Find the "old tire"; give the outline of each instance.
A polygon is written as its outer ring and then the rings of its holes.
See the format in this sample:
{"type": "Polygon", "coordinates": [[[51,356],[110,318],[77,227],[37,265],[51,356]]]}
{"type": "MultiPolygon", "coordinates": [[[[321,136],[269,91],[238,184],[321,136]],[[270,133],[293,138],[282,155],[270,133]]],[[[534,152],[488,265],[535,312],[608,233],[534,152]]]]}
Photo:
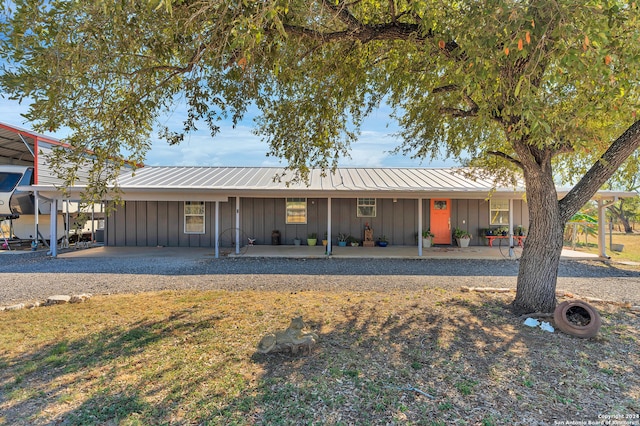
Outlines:
{"type": "Polygon", "coordinates": [[[601,326],[601,318],[597,310],[586,302],[578,301],[565,301],[558,305],[554,312],[554,321],[557,327],[562,331],[570,335],[581,338],[590,338],[595,336],[598,332],[601,326]]]}

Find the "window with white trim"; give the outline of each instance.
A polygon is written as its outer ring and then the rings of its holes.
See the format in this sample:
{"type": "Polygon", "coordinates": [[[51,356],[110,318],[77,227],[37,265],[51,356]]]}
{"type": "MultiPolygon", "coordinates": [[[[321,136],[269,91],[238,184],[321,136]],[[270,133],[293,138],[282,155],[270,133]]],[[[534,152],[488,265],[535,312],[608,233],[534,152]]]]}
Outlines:
{"type": "Polygon", "coordinates": [[[286,224],[307,224],[307,198],[286,198],[286,224]]]}
{"type": "Polygon", "coordinates": [[[357,217],[376,217],[376,198],[357,198],[357,217]]]}
{"type": "Polygon", "coordinates": [[[184,201],[184,233],[189,234],[205,234],[205,202],[184,201]]]}
{"type": "Polygon", "coordinates": [[[490,199],[490,225],[508,225],[509,221],[509,200],[499,199],[490,199]]]}

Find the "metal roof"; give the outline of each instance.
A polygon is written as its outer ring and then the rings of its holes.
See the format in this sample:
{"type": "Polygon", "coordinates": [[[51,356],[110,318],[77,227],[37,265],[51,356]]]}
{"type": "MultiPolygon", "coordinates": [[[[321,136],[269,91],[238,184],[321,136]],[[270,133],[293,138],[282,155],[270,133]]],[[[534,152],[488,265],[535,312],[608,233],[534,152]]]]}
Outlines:
{"type": "Polygon", "coordinates": [[[334,171],[311,170],[307,182],[292,182],[292,172],[285,174],[285,168],[253,167],[164,167],[147,166],[136,170],[134,175],[123,173],[117,181],[124,193],[160,190],[205,191],[214,191],[228,195],[248,193],[252,194],[276,192],[290,194],[299,193],[309,195],[313,193],[332,194],[336,196],[353,196],[353,193],[374,193],[380,195],[396,196],[400,193],[411,194],[416,197],[420,193],[447,193],[467,193],[466,197],[472,195],[486,197],[491,191],[504,192],[518,196],[524,193],[524,188],[494,188],[494,181],[484,178],[473,178],[469,176],[470,169],[450,168],[339,168],[334,171]]]}
{"type": "Polygon", "coordinates": [[[40,140],[52,143],[61,143],[57,139],[15,126],[6,123],[0,122],[0,164],[9,164],[16,165],[33,166],[35,161],[34,154],[37,155],[35,151],[36,140],[40,140]]]}

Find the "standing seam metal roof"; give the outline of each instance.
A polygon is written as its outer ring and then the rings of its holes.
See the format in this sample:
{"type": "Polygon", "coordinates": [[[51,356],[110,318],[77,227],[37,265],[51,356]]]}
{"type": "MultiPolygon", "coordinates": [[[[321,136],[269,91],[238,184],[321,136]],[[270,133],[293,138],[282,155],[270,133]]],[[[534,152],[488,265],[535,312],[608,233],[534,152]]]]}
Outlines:
{"type": "MultiPolygon", "coordinates": [[[[120,176],[118,182],[121,188],[152,189],[262,190],[331,191],[404,191],[408,192],[419,191],[491,191],[494,186],[493,182],[485,178],[473,179],[464,174],[470,169],[388,168],[339,168],[335,172],[327,171],[324,177],[321,170],[311,170],[308,183],[302,182],[286,184],[290,180],[291,172],[284,175],[280,181],[276,177],[286,171],[282,168],[254,167],[191,167],[147,166],[136,170],[135,175],[124,173],[120,176]]],[[[524,186],[516,188],[499,188],[497,190],[524,191],[524,186]]]]}

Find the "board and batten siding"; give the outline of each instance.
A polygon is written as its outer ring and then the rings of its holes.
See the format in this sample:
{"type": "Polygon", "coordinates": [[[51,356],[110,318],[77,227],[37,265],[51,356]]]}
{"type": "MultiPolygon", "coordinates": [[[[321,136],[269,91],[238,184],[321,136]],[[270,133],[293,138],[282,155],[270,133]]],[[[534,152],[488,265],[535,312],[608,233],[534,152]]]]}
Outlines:
{"type": "MultiPolygon", "coordinates": [[[[178,247],[215,247],[215,202],[205,202],[205,234],[188,234],[184,232],[184,202],[170,201],[125,201],[122,205],[116,206],[115,210],[107,217],[105,225],[105,244],[109,246],[134,246],[151,247],[155,246],[178,247]]],[[[220,233],[230,228],[235,228],[235,199],[228,202],[220,202],[220,216],[219,229],[220,233]]]]}
{"type": "MultiPolygon", "coordinates": [[[[205,202],[205,234],[184,234],[184,203],[169,201],[127,201],[107,218],[105,244],[113,246],[215,247],[215,202],[205,202]]],[[[293,244],[294,238],[300,238],[305,245],[308,234],[315,233],[321,241],[328,226],[326,198],[307,198],[307,224],[285,224],[286,198],[240,198],[240,227],[236,226],[235,197],[230,197],[228,202],[220,202],[219,234],[234,232],[235,228],[240,228],[242,237],[254,238],[257,245],[271,245],[273,230],[279,230],[281,244],[293,244]]],[[[416,245],[418,225],[418,199],[408,199],[376,198],[376,217],[357,217],[357,198],[333,198],[332,203],[332,243],[337,245],[337,234],[342,233],[351,235],[359,240],[363,239],[364,228],[367,223],[374,231],[375,240],[384,235],[392,245],[416,245]]],[[[484,240],[478,236],[480,229],[489,227],[489,202],[485,200],[453,199],[452,204],[451,221],[452,231],[456,227],[468,230],[473,236],[471,245],[484,245],[484,240]]],[[[528,226],[528,213],[524,202],[517,199],[514,203],[514,225],[528,226]]],[[[423,199],[423,230],[429,229],[429,199],[423,199]]]]}

